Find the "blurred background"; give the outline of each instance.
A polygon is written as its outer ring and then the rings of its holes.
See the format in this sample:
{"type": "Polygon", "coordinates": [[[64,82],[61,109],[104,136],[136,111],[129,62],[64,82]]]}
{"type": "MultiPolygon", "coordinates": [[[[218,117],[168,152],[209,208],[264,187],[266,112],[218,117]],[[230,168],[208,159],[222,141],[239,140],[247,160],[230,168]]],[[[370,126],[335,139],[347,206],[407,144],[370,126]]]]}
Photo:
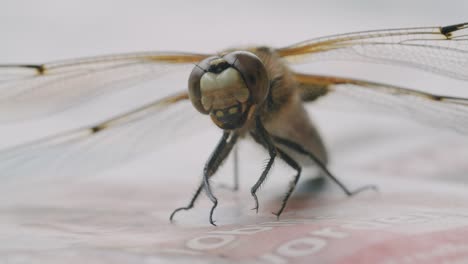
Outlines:
{"type": "Polygon", "coordinates": [[[319,36],[355,31],[388,28],[446,25],[467,21],[465,11],[468,7],[467,1],[402,1],[373,1],[369,0],[347,1],[229,1],[199,1],[195,2],[179,1],[89,1],[8,1],[2,1],[2,7],[0,11],[2,39],[0,55],[4,62],[40,62],[68,58],[110,53],[147,50],[185,50],[203,52],[211,52],[233,46],[251,44],[263,44],[278,47],[319,36]]]}
{"type": "MultiPolygon", "coordinates": [[[[343,1],[328,0],[312,1],[205,1],[153,1],[83,0],[79,1],[45,0],[41,1],[3,0],[0,4],[0,63],[39,63],[79,57],[138,51],[181,51],[210,53],[232,47],[250,45],[265,45],[280,47],[317,37],[342,33],[376,29],[450,25],[468,21],[468,0],[422,0],[418,1],[396,0],[379,1],[371,0],[343,1]]],[[[73,178],[56,175],[49,185],[32,178],[12,179],[22,187],[3,189],[2,207],[14,208],[20,205],[27,209],[19,214],[15,211],[10,215],[25,216],[19,222],[42,215],[53,222],[69,212],[48,210],[36,211],[34,203],[72,209],[79,216],[86,215],[91,218],[95,212],[79,211],[93,205],[106,207],[112,216],[112,210],[144,211],[152,209],[149,223],[167,224],[167,218],[172,209],[185,203],[199,182],[204,163],[218,140],[221,132],[210,124],[200,133],[185,133],[186,137],[176,138],[163,146],[155,146],[155,152],[126,164],[122,164],[110,169],[73,178]]],[[[465,138],[451,131],[435,129],[404,119],[366,113],[347,113],[310,106],[310,112],[323,134],[332,159],[331,169],[353,187],[368,183],[380,183],[379,178],[385,178],[383,190],[411,188],[404,183],[411,178],[425,178],[437,181],[453,181],[463,185],[468,168],[465,157],[468,153],[468,145],[465,138]]],[[[338,63],[324,62],[299,67],[301,71],[358,78],[400,85],[410,88],[431,90],[450,95],[468,96],[465,83],[421,71],[383,65],[371,66],[361,63],[338,63]]],[[[123,93],[104,104],[100,102],[65,113],[27,122],[0,125],[0,146],[9,146],[44,136],[88,122],[90,118],[105,116],[151,99],[152,93],[133,94],[123,93]]],[[[241,180],[243,188],[239,197],[244,201],[250,198],[248,190],[258,176],[267,155],[252,144],[243,142],[240,146],[241,180]]],[[[263,194],[277,198],[282,194],[265,190],[283,190],[290,179],[282,174],[292,172],[278,163],[270,177],[263,194]]],[[[222,208],[216,217],[232,223],[252,205],[249,199],[247,204],[242,204],[240,210],[233,213],[222,208]]],[[[206,227],[206,208],[201,207],[192,214],[193,218],[182,220],[184,224],[193,222],[206,227]]],[[[232,184],[232,162],[227,162],[218,174],[220,183],[232,184]]],[[[20,239],[9,248],[0,243],[5,249],[40,248],[44,240],[39,239],[27,244],[20,239]]],[[[167,84],[178,91],[185,88],[187,72],[182,72],[167,84]]],[[[121,222],[109,224],[117,228],[131,224],[131,217],[121,222]]],[[[223,202],[228,204],[238,202],[229,195],[223,202]]],[[[62,243],[46,241],[51,248],[62,243]]],[[[413,187],[420,183],[410,180],[413,187]]],[[[83,227],[87,232],[94,227],[83,227]]],[[[256,218],[249,212],[250,220],[256,218]]]]}

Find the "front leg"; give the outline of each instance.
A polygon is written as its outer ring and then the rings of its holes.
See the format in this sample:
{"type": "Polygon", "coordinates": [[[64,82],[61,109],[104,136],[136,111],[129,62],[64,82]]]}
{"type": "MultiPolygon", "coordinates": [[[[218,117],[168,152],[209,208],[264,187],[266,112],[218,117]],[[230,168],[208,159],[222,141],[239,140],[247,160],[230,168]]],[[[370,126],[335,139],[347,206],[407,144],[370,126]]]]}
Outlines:
{"type": "Polygon", "coordinates": [[[213,212],[217,205],[217,198],[213,195],[208,179],[215,173],[219,167],[229,154],[233,147],[237,141],[238,137],[237,133],[233,133],[225,131],[223,135],[218,144],[205,165],[204,170],[203,179],[192,198],[187,206],[178,208],[171,213],[170,220],[172,221],[175,214],[182,210],[188,210],[193,208],[195,202],[198,198],[204,186],[206,191],[207,195],[214,204],[210,212],[210,223],[215,225],[212,219],[213,212]],[[229,139],[230,135],[232,137],[229,139]]]}
{"type": "Polygon", "coordinates": [[[269,153],[270,157],[260,177],[251,189],[251,194],[255,201],[255,206],[253,209],[258,213],[259,204],[258,199],[256,193],[257,191],[265,180],[274,162],[275,158],[277,154],[277,150],[275,146],[271,137],[264,127],[259,117],[256,117],[255,123],[255,133],[253,133],[254,137],[258,142],[266,147],[269,153]]]}

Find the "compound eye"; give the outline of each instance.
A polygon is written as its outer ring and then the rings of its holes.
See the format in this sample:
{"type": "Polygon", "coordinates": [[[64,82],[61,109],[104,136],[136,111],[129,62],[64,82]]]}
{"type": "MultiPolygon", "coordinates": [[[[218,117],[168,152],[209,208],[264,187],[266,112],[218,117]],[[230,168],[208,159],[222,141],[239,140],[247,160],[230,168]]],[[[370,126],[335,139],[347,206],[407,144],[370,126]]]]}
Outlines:
{"type": "MultiPolygon", "coordinates": [[[[209,109],[204,109],[202,102],[202,96],[200,86],[200,81],[202,77],[207,71],[207,70],[210,66],[210,62],[220,58],[217,56],[213,56],[202,60],[199,64],[194,67],[191,73],[188,81],[189,97],[194,107],[201,113],[205,114],[209,114],[209,109]]],[[[208,105],[208,102],[203,102],[207,105],[208,105]]]]}
{"type": "Polygon", "coordinates": [[[226,54],[223,58],[233,67],[238,70],[243,78],[246,85],[250,92],[251,99],[254,104],[260,104],[265,100],[268,93],[269,86],[269,80],[267,72],[263,63],[256,55],[250,52],[242,51],[237,51],[226,54]]]}

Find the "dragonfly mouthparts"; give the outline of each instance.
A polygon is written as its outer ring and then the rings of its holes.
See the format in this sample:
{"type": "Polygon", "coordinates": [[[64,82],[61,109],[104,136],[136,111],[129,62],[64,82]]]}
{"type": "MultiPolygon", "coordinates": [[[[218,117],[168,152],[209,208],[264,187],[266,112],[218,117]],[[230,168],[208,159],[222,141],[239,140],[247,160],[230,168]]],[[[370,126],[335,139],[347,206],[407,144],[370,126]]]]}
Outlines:
{"type": "Polygon", "coordinates": [[[212,111],[210,115],[212,119],[220,128],[225,129],[233,129],[237,128],[244,123],[246,116],[245,112],[242,108],[242,104],[238,103],[238,104],[227,108],[221,109],[216,109],[212,111]]]}

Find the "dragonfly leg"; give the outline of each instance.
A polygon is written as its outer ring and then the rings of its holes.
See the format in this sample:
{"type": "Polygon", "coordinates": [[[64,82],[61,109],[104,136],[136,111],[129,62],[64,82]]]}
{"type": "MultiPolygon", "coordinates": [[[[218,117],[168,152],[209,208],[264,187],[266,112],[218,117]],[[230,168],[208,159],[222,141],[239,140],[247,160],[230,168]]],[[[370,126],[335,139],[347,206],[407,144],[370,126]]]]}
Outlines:
{"type": "Polygon", "coordinates": [[[256,133],[252,133],[253,138],[267,149],[270,157],[260,177],[251,189],[251,195],[253,196],[255,203],[255,207],[251,210],[255,210],[258,213],[259,204],[257,195],[255,194],[265,180],[274,162],[275,158],[277,154],[277,150],[275,146],[271,137],[264,127],[259,117],[256,117],[256,133]]]}
{"type": "Polygon", "coordinates": [[[273,136],[273,140],[277,143],[285,146],[299,153],[307,156],[313,160],[324,174],[330,178],[334,182],[349,196],[351,196],[363,191],[371,189],[373,190],[377,190],[377,186],[373,185],[366,185],[352,191],[347,188],[344,184],[329,171],[325,164],[324,164],[312,153],[303,148],[302,146],[294,142],[284,138],[273,136]]]}
{"type": "Polygon", "coordinates": [[[214,195],[211,189],[211,186],[209,182],[209,178],[215,173],[221,164],[227,157],[236,143],[238,138],[238,134],[225,131],[222,137],[217,146],[213,152],[205,166],[204,171],[204,178],[203,176],[204,185],[208,198],[212,201],[213,205],[210,211],[209,220],[212,225],[216,226],[213,220],[213,215],[214,211],[217,206],[217,199],[214,195]],[[229,135],[231,137],[228,142],[229,135]]]}
{"type": "MultiPolygon", "coordinates": [[[[277,152],[278,153],[280,158],[283,160],[290,166],[297,171],[297,173],[294,177],[294,179],[290,182],[288,190],[282,201],[282,202],[280,209],[275,213],[274,211],[273,214],[276,215],[278,219],[279,217],[283,211],[287,203],[299,180],[301,173],[302,169],[300,165],[292,158],[282,150],[280,148],[276,148],[277,152]]],[[[264,147],[267,148],[267,146],[264,141],[263,141],[255,134],[252,135],[255,141],[260,144],[264,147]]]]}
{"type": "Polygon", "coordinates": [[[225,131],[223,135],[215,149],[211,155],[209,159],[204,168],[203,179],[197,190],[191,200],[188,206],[179,208],[177,209],[171,214],[170,218],[171,222],[175,214],[179,211],[184,210],[188,210],[193,208],[195,202],[198,198],[202,190],[204,187],[208,197],[213,202],[213,206],[210,211],[210,224],[216,225],[212,219],[213,214],[215,209],[217,205],[217,199],[212,192],[211,187],[209,182],[209,178],[211,178],[228,155],[237,141],[238,137],[237,133],[233,133],[225,131]]]}
{"type": "Polygon", "coordinates": [[[302,169],[300,165],[291,157],[279,148],[277,148],[280,158],[285,161],[288,165],[297,171],[297,173],[294,177],[292,181],[290,182],[289,187],[282,201],[282,202],[280,209],[275,213],[274,211],[273,214],[276,215],[278,219],[279,217],[283,211],[290,197],[296,186],[298,181],[299,181],[302,169]]]}
{"type": "Polygon", "coordinates": [[[177,212],[184,210],[189,210],[193,208],[196,200],[197,200],[204,186],[204,181],[202,181],[192,198],[187,206],[178,208],[174,210],[171,214],[169,219],[172,223],[174,217],[177,212]]]}

